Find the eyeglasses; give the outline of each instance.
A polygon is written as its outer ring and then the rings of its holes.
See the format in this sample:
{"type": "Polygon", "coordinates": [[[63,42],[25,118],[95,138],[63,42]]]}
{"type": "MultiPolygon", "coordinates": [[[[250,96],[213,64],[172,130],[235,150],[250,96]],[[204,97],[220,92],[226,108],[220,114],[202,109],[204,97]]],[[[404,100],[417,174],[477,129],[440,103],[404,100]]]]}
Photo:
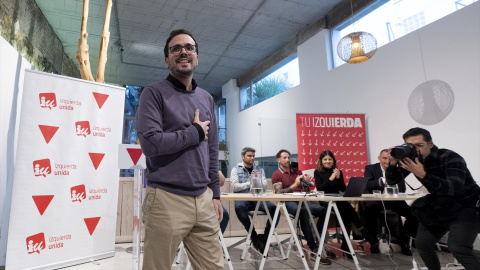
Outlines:
{"type": "Polygon", "coordinates": [[[184,46],[178,45],[173,46],[168,49],[170,49],[170,53],[175,54],[180,54],[183,48],[189,54],[194,53],[195,51],[196,45],[188,44],[184,46]]]}

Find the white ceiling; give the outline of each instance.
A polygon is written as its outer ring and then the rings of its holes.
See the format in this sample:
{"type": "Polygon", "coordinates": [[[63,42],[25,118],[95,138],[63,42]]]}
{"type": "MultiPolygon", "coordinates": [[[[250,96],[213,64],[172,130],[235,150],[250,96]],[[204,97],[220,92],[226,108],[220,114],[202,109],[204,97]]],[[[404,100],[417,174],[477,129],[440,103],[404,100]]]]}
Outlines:
{"type": "MultiPolygon", "coordinates": [[[[198,84],[216,97],[221,97],[221,86],[233,78],[237,78],[246,74],[262,61],[293,40],[301,30],[318,21],[343,0],[113,0],[113,5],[110,23],[110,37],[105,75],[105,82],[123,85],[132,85],[145,86],[164,79],[168,74],[164,61],[163,48],[170,32],[175,29],[183,28],[192,32],[199,46],[199,64],[195,72],[194,77],[198,84]]],[[[71,59],[75,59],[77,44],[80,34],[83,0],[35,0],[63,44],[66,53],[71,59]]],[[[87,29],[92,73],[95,74],[107,0],[90,0],[87,29]]]]}

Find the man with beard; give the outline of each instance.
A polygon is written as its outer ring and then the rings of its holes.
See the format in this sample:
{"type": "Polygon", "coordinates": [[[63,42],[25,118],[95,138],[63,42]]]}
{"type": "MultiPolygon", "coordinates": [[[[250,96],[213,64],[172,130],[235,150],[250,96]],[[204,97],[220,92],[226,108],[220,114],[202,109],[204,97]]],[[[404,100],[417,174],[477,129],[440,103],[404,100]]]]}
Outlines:
{"type": "MultiPolygon", "coordinates": [[[[279,168],[272,174],[272,183],[276,194],[308,191],[308,186],[305,186],[300,179],[305,177],[306,182],[310,180],[310,176],[303,176],[302,171],[297,168],[292,168],[290,160],[290,152],[282,148],[276,155],[279,168]]],[[[319,244],[315,242],[310,224],[310,219],[306,207],[307,204],[313,216],[318,218],[316,225],[318,232],[322,234],[327,208],[317,204],[305,202],[307,203],[302,204],[299,216],[300,226],[309,248],[312,253],[317,253],[319,244]]],[[[297,201],[286,201],[285,205],[289,214],[296,215],[299,202],[297,201]]],[[[327,257],[321,257],[320,264],[327,265],[333,264],[330,259],[333,259],[337,256],[332,252],[327,249],[327,257]]],[[[315,259],[312,255],[311,259],[315,259]]]]}
{"type": "Polygon", "coordinates": [[[478,252],[474,252],[473,245],[480,231],[479,204],[480,188],[472,176],[463,157],[451,150],[437,147],[433,142],[430,132],[425,129],[417,127],[408,130],[403,136],[405,144],[400,148],[395,147],[391,152],[390,166],[386,170],[387,183],[393,185],[403,181],[406,176],[412,173],[424,186],[428,190],[429,194],[416,200],[411,207],[419,222],[416,238],[416,248],[426,266],[430,270],[440,270],[441,266],[436,250],[436,244],[445,233],[449,232],[447,245],[449,250],[462,266],[468,270],[475,270],[480,269],[480,261],[478,257],[478,252]],[[408,154],[405,149],[410,149],[408,154]],[[399,156],[403,153],[406,157],[399,156]]]}
{"type": "MultiPolygon", "coordinates": [[[[251,193],[251,188],[250,177],[253,175],[258,175],[261,179],[263,188],[266,189],[267,183],[264,169],[262,167],[255,165],[255,149],[250,147],[246,147],[242,149],[241,154],[242,161],[232,168],[230,180],[231,180],[231,185],[234,193],[251,193]]],[[[251,223],[248,213],[255,210],[257,202],[255,201],[235,201],[235,211],[239,220],[248,233],[251,223]]],[[[263,254],[268,235],[271,227],[271,225],[268,220],[263,235],[257,233],[254,227],[252,230],[251,235],[252,244],[256,250],[263,254]]],[[[265,202],[272,220],[276,209],[276,205],[268,201],[265,202]]],[[[261,203],[258,210],[266,214],[266,210],[263,203],[261,203]]]]}
{"type": "Polygon", "coordinates": [[[164,46],[165,62],[171,72],[166,79],[145,88],[141,95],[136,117],[136,129],[141,146],[147,160],[147,168],[146,172],[147,188],[143,206],[143,220],[145,224],[145,236],[143,269],[171,269],[177,248],[182,240],[194,269],[224,269],[222,249],[219,240],[219,223],[222,219],[223,213],[220,201],[220,190],[218,168],[218,138],[213,99],[206,91],[198,87],[193,77],[194,70],[198,63],[198,45],[190,32],[181,29],[172,31],[164,46]]]}

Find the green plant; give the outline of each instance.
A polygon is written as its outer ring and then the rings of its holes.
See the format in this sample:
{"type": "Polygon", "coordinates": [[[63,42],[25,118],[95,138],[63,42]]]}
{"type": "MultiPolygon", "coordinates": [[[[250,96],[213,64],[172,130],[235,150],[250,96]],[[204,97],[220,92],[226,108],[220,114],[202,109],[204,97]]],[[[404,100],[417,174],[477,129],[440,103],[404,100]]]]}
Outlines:
{"type": "Polygon", "coordinates": [[[228,151],[228,149],[225,141],[223,140],[219,142],[219,150],[224,151],[228,151]]]}
{"type": "Polygon", "coordinates": [[[290,88],[291,88],[291,84],[285,79],[281,77],[268,77],[261,80],[254,84],[254,90],[253,94],[254,104],[256,104],[281,93],[290,88]]]}
{"type": "Polygon", "coordinates": [[[224,160],[227,167],[229,163],[228,160],[229,153],[227,145],[225,140],[221,140],[220,142],[219,140],[219,150],[224,152],[224,160]]]}

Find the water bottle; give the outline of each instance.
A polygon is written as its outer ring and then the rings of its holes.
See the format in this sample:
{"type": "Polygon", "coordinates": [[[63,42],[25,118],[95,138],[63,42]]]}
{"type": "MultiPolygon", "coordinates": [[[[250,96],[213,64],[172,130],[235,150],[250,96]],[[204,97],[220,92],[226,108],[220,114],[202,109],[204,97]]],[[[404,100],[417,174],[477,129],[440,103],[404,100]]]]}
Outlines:
{"type": "Polygon", "coordinates": [[[253,196],[262,196],[263,192],[263,186],[261,174],[256,171],[253,171],[250,176],[250,189],[253,196]]]}

